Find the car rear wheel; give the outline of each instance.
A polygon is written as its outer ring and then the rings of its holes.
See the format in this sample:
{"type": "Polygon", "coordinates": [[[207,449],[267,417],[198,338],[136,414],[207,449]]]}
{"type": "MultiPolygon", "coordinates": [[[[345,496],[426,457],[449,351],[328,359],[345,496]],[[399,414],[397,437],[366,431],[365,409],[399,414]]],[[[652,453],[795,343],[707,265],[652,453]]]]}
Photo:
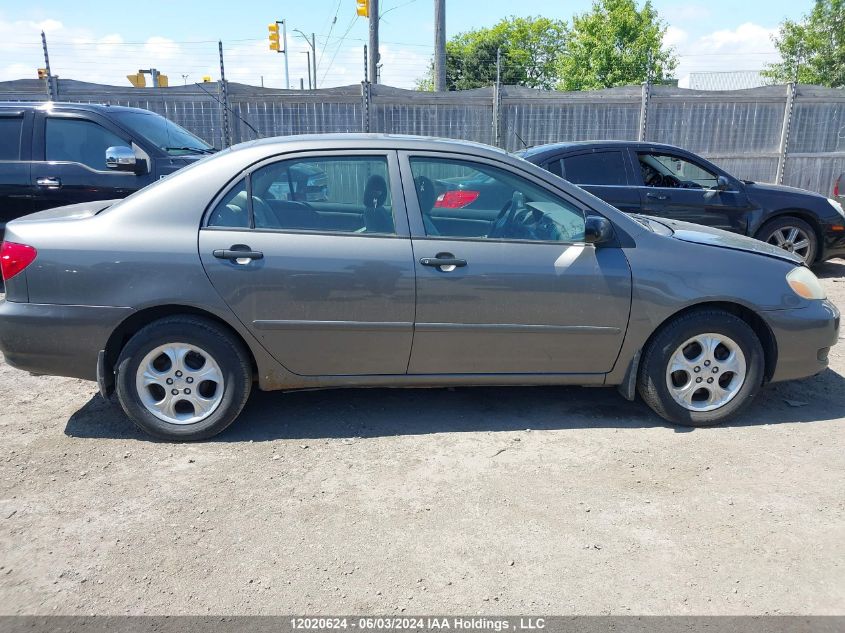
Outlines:
{"type": "Polygon", "coordinates": [[[251,390],[252,372],[249,356],[240,341],[212,321],[193,316],[178,316],[162,319],[144,327],[131,338],[122,351],[117,364],[116,391],[123,409],[136,425],[153,436],[169,440],[201,440],[215,435],[230,425],[242,410],[251,390]]]}
{"type": "Polygon", "coordinates": [[[734,415],[751,402],[761,386],[764,368],[764,354],[760,341],[751,327],[739,317],[721,310],[702,310],[678,317],[660,330],[650,343],[643,357],[638,376],[638,390],[644,401],[659,415],[668,421],[687,426],[707,426],[717,424],[734,415]]]}
{"type": "Polygon", "coordinates": [[[765,224],[756,235],[757,239],[761,240],[802,257],[807,265],[814,263],[818,252],[818,241],[815,231],[807,222],[796,217],[788,216],[773,220],[765,224]]]}

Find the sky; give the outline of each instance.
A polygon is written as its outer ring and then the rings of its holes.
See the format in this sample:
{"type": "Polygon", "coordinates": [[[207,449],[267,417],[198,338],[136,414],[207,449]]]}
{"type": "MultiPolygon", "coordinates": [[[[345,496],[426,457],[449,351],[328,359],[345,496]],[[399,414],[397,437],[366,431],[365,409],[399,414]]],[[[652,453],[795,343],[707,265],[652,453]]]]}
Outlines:
{"type": "MultiPolygon", "coordinates": [[[[277,88],[285,86],[284,56],[268,49],[267,24],[282,19],[287,20],[290,86],[295,89],[306,75],[308,44],[294,29],[316,34],[318,87],[358,84],[363,78],[363,49],[368,33],[367,19],[356,16],[355,0],[336,0],[223,2],[216,0],[145,0],[142,4],[105,1],[32,0],[24,3],[0,2],[0,80],[36,77],[37,68],[44,67],[40,31],[46,31],[52,72],[60,77],[127,86],[126,75],[152,66],[168,76],[171,84],[201,81],[203,76],[220,77],[217,42],[222,39],[227,80],[277,88]]],[[[784,18],[797,19],[811,10],[812,0],[652,0],[668,27],[663,46],[675,48],[680,63],[675,75],[680,78],[694,71],[759,70],[779,58],[770,38],[784,18]]],[[[381,0],[381,83],[411,89],[428,68],[434,39],[433,0],[381,0]]],[[[491,26],[506,16],[540,16],[568,20],[590,8],[591,0],[483,0],[446,0],[447,37],[469,29],[491,26]]]]}

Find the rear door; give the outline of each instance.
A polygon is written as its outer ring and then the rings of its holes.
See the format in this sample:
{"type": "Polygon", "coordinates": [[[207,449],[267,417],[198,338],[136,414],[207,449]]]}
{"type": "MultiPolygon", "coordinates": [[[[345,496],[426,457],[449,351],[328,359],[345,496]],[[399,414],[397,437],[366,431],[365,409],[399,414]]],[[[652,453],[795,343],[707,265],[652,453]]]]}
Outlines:
{"type": "Polygon", "coordinates": [[[638,166],[639,188],[644,214],[685,221],[745,234],[748,228],[748,212],[751,208],[747,196],[736,179],[729,178],[730,186],[726,191],[715,190],[719,174],[713,167],[684,154],[668,152],[663,150],[631,152],[638,166]]]}
{"type": "Polygon", "coordinates": [[[153,181],[151,175],[107,169],[105,161],[106,148],[113,146],[132,147],[132,140],[121,130],[98,117],[78,113],[46,112],[39,111],[35,121],[35,153],[30,177],[36,195],[35,204],[41,209],[94,200],[123,198],[153,181]]]}
{"type": "Polygon", "coordinates": [[[487,160],[451,154],[414,152],[402,154],[403,183],[410,212],[417,280],[417,302],[415,331],[409,374],[526,374],[545,373],[602,374],[613,368],[627,327],[631,296],[631,272],[620,247],[596,247],[584,243],[584,206],[522,171],[487,160]],[[435,206],[437,196],[433,184],[436,179],[495,180],[488,190],[499,193],[489,198],[484,209],[449,208],[453,222],[444,222],[445,208],[435,206]]]}
{"type": "Polygon", "coordinates": [[[565,154],[557,157],[547,163],[546,169],[566,179],[621,210],[630,213],[641,213],[641,202],[639,192],[635,185],[627,151],[623,146],[618,148],[604,148],[565,154]]]}
{"type": "Polygon", "coordinates": [[[200,257],[212,283],[243,324],[250,329],[276,359],[293,373],[310,376],[329,375],[405,374],[412,342],[415,295],[413,257],[395,152],[377,151],[304,153],[268,161],[240,177],[214,204],[199,237],[200,257]]]}
{"type": "Polygon", "coordinates": [[[31,111],[11,109],[1,109],[0,114],[0,236],[9,221],[37,210],[34,206],[33,193],[30,181],[31,121],[32,117],[31,111]]]}

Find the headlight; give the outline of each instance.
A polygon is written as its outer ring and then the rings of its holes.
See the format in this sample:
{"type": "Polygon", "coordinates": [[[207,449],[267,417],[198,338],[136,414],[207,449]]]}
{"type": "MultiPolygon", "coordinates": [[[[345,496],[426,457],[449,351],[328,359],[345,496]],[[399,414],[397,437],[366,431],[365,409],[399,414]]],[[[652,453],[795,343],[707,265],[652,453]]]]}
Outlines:
{"type": "Polygon", "coordinates": [[[843,209],[843,205],[838,201],[830,198],[827,198],[828,202],[833,206],[837,213],[845,219],[845,209],[843,209]]]}
{"type": "Polygon", "coordinates": [[[790,287],[796,294],[805,299],[812,300],[816,299],[820,300],[826,298],[826,292],[816,276],[806,267],[801,266],[795,268],[786,275],[786,279],[790,287]]]}

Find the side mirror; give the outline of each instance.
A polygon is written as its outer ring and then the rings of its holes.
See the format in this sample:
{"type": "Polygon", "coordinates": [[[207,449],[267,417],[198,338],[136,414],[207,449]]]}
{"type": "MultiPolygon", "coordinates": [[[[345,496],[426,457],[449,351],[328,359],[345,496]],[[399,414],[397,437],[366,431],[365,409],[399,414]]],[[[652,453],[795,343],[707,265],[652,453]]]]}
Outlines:
{"type": "Polygon", "coordinates": [[[611,240],[613,236],[613,229],[612,225],[608,219],[602,216],[591,215],[586,217],[585,224],[585,243],[597,245],[611,240]]]}
{"type": "Polygon", "coordinates": [[[107,168],[119,171],[128,171],[135,172],[138,166],[136,157],[134,152],[130,147],[122,146],[114,146],[107,148],[105,154],[105,159],[107,168]]]}
{"type": "Polygon", "coordinates": [[[729,179],[723,175],[719,175],[717,179],[717,184],[716,188],[720,191],[725,191],[731,188],[731,183],[729,179]]]}

